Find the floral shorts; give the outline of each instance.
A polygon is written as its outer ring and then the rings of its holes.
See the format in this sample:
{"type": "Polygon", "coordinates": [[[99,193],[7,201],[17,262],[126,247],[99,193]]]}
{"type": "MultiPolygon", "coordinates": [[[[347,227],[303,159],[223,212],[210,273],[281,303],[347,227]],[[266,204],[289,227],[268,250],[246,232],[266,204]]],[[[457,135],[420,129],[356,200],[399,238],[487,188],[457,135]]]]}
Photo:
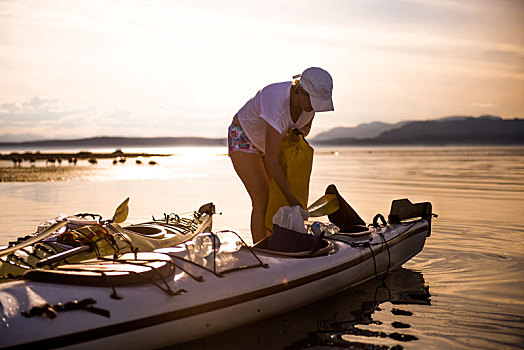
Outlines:
{"type": "Polygon", "coordinates": [[[230,154],[233,152],[256,153],[263,155],[263,152],[258,149],[257,147],[252,144],[243,130],[241,126],[238,126],[233,123],[228,127],[228,153],[230,154]]]}

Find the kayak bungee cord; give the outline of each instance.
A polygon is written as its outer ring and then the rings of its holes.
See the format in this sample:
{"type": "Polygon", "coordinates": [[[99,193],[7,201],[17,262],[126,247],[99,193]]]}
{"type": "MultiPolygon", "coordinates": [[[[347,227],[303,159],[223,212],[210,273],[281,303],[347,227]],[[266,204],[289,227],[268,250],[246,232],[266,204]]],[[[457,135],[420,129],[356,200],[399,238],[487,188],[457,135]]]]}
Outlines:
{"type": "Polygon", "coordinates": [[[388,298],[384,301],[389,301],[391,298],[391,290],[387,286],[385,282],[389,272],[391,261],[391,256],[389,246],[382,233],[379,233],[379,235],[382,239],[387,250],[388,255],[387,266],[386,270],[381,279],[378,275],[376,263],[374,254],[371,245],[367,245],[370,250],[373,258],[374,270],[376,279],[380,281],[381,285],[377,286],[375,290],[375,302],[373,312],[378,304],[377,297],[378,291],[382,288],[386,289],[388,293],[388,298]]]}
{"type": "MultiPolygon", "coordinates": [[[[219,233],[224,233],[229,232],[235,234],[240,240],[245,248],[249,250],[249,251],[255,258],[258,261],[259,265],[247,266],[240,266],[240,267],[221,272],[221,274],[229,273],[235,271],[253,267],[258,267],[269,268],[269,264],[263,263],[257,255],[249,245],[247,245],[238,232],[237,232],[233,230],[223,230],[218,232],[215,235],[219,233]]],[[[215,255],[215,260],[216,258],[216,253],[215,255]]]]}
{"type": "MultiPolygon", "coordinates": [[[[186,269],[179,265],[173,261],[173,264],[177,267],[183,272],[185,273],[194,280],[198,282],[204,282],[204,280],[203,276],[197,276],[191,273],[186,269]]],[[[201,267],[201,265],[199,265],[196,263],[189,260],[187,260],[183,258],[181,258],[170,253],[162,253],[168,255],[171,259],[176,258],[180,259],[184,261],[192,264],[196,266],[201,267]]]]}
{"type": "MultiPolygon", "coordinates": [[[[183,294],[187,292],[184,288],[174,292],[170,287],[164,276],[152,263],[157,262],[165,263],[169,264],[169,274],[174,273],[175,269],[175,265],[171,260],[151,259],[140,259],[139,261],[126,259],[114,259],[101,257],[99,260],[110,262],[115,262],[137,266],[141,266],[149,269],[154,272],[149,279],[143,275],[134,271],[125,271],[134,276],[136,279],[144,283],[150,283],[152,284],[170,296],[174,296],[183,294]],[[163,287],[154,280],[161,279],[164,285],[163,287]]],[[[69,302],[52,305],[48,303],[38,306],[33,306],[30,310],[21,312],[22,315],[27,318],[35,316],[44,315],[52,319],[56,318],[58,312],[63,311],[80,310],[82,309],[106,317],[110,318],[110,311],[105,309],[98,308],[93,306],[97,301],[92,298],[87,298],[80,301],[74,300],[69,302]]],[[[88,272],[98,274],[101,276],[105,286],[112,289],[110,296],[113,299],[120,300],[124,297],[118,294],[115,287],[107,273],[110,272],[118,272],[118,269],[110,270],[98,270],[86,268],[76,268],[73,266],[65,270],[80,272],[88,272]]],[[[97,261],[92,261],[93,265],[97,261]]]]}
{"type": "MultiPolygon", "coordinates": [[[[386,242],[390,242],[397,238],[401,236],[412,229],[416,224],[420,222],[421,221],[416,221],[412,223],[411,224],[411,225],[401,232],[392,237],[385,241],[386,242]]],[[[371,243],[370,241],[370,245],[379,245],[383,243],[371,243]]],[[[382,235],[383,234],[377,231],[377,235],[378,233],[381,237],[382,235]]],[[[405,225],[409,225],[406,223],[402,224],[405,225]]],[[[383,239],[385,238],[383,237],[382,237],[383,239]]]]}
{"type": "Polygon", "coordinates": [[[124,297],[118,294],[114,285],[109,284],[108,279],[108,277],[105,271],[99,271],[99,272],[103,278],[103,280],[106,285],[106,287],[110,287],[112,289],[112,293],[110,294],[110,298],[117,300],[121,300],[124,297]]]}
{"type": "MultiPolygon", "coordinates": [[[[223,230],[216,233],[209,232],[215,238],[212,239],[213,249],[213,269],[211,269],[199,264],[196,262],[174,254],[168,252],[162,253],[169,256],[173,259],[174,258],[190,264],[194,266],[198,267],[211,273],[218,277],[222,278],[226,274],[241,270],[260,267],[265,268],[269,268],[268,264],[262,262],[258,256],[252,248],[253,247],[248,246],[245,242],[237,232],[233,230],[223,230]],[[218,253],[218,249],[216,241],[219,233],[225,233],[228,232],[235,234],[242,244],[242,248],[246,248],[251,254],[259,263],[252,265],[245,265],[221,271],[216,270],[217,265],[216,261],[218,253]]],[[[204,280],[203,276],[195,276],[189,273],[179,265],[176,265],[194,279],[199,282],[203,282],[204,280]]],[[[186,244],[186,251],[188,248],[186,244]]]]}
{"type": "MultiPolygon", "coordinates": [[[[373,239],[373,237],[371,237],[371,232],[367,242],[361,241],[353,242],[351,241],[349,242],[345,240],[331,236],[326,237],[326,239],[348,244],[353,247],[362,247],[366,245],[364,244],[368,244],[371,246],[380,245],[384,244],[382,243],[384,242],[372,243],[373,239]]],[[[401,232],[390,238],[386,240],[386,242],[390,242],[397,238],[401,236],[413,228],[416,224],[420,222],[420,220],[416,220],[418,221],[414,221],[411,225],[401,232]]],[[[380,236],[381,234],[377,229],[376,233],[380,236]]],[[[339,235],[344,235],[344,232],[340,232],[339,235]]],[[[402,224],[407,226],[407,223],[402,224]]],[[[371,223],[369,226],[373,226],[371,223]]]]}
{"type": "MultiPolygon", "coordinates": [[[[379,233],[379,235],[382,239],[388,253],[387,266],[386,270],[382,278],[379,277],[377,271],[377,266],[376,262],[375,253],[374,253],[370,243],[368,242],[363,243],[362,246],[365,247],[369,248],[371,255],[373,259],[374,270],[376,279],[381,281],[384,282],[386,278],[390,268],[391,257],[390,253],[389,246],[381,233],[379,233]]],[[[377,245],[379,244],[374,244],[377,245]]]]}
{"type": "MultiPolygon", "coordinates": [[[[146,267],[150,268],[154,272],[153,276],[157,276],[164,283],[165,287],[160,286],[155,282],[154,277],[148,280],[143,276],[139,273],[132,271],[128,271],[139,279],[152,284],[163,291],[167,294],[171,296],[179,295],[188,291],[181,289],[175,292],[170,287],[163,275],[159,272],[157,268],[148,264],[148,263],[159,262],[167,262],[171,265],[170,269],[174,274],[176,266],[173,261],[162,260],[158,259],[141,259],[135,260],[123,259],[112,259],[103,257],[99,260],[109,261],[132,265],[146,267]]],[[[103,274],[103,271],[91,270],[87,270],[90,271],[99,272],[103,274]]]]}
{"type": "MultiPolygon", "coordinates": [[[[390,242],[401,236],[412,229],[421,220],[416,220],[409,225],[405,224],[406,228],[392,237],[388,239],[385,238],[382,230],[378,230],[381,226],[386,226],[387,223],[381,214],[377,214],[373,219],[373,223],[369,225],[376,228],[376,234],[381,238],[381,242],[373,243],[373,237],[370,236],[367,241],[353,242],[349,242],[342,239],[338,239],[334,237],[329,237],[328,239],[348,244],[352,247],[368,248],[372,256],[375,278],[382,283],[375,289],[375,300],[376,302],[378,292],[381,288],[385,288],[388,292],[388,297],[386,301],[391,300],[391,292],[385,282],[391,267],[391,254],[388,242],[390,242]],[[376,255],[372,247],[381,245],[385,246],[388,255],[387,262],[387,267],[385,272],[380,278],[378,272],[376,259],[376,255]],[[382,220],[382,225],[377,222],[382,220]]],[[[376,308],[377,303],[375,303],[376,308]]]]}
{"type": "MultiPolygon", "coordinates": [[[[121,232],[112,226],[110,225],[107,226],[118,236],[128,245],[131,252],[137,252],[138,250],[138,248],[134,247],[134,246],[130,240],[121,232]]],[[[118,251],[120,251],[120,249],[117,244],[118,251]]],[[[116,240],[115,243],[116,245],[116,240]]]]}
{"type": "Polygon", "coordinates": [[[193,219],[184,218],[179,215],[189,214],[192,212],[189,212],[180,214],[173,213],[169,213],[171,214],[164,213],[164,219],[160,220],[152,216],[153,223],[158,223],[175,230],[184,235],[193,232],[197,229],[198,223],[194,221],[199,219],[196,212],[193,213],[193,219]]]}
{"type": "Polygon", "coordinates": [[[100,214],[84,213],[79,213],[73,216],[78,217],[84,219],[87,217],[91,217],[93,220],[97,220],[100,224],[102,221],[102,217],[100,214]],[[98,220],[95,218],[98,217],[98,220]]]}
{"type": "Polygon", "coordinates": [[[57,283],[63,283],[71,285],[98,285],[101,280],[102,286],[113,289],[110,298],[118,300],[123,299],[116,291],[115,286],[148,283],[152,284],[170,296],[179,295],[187,292],[183,289],[174,292],[170,287],[165,277],[174,274],[176,270],[176,264],[170,259],[145,258],[139,257],[132,259],[126,259],[103,257],[83,262],[72,263],[61,267],[55,270],[35,270],[28,272],[31,276],[26,275],[26,279],[34,281],[57,283]],[[119,268],[118,265],[106,264],[103,262],[144,267],[146,269],[139,272],[131,270],[119,268]],[[162,281],[163,285],[156,283],[157,278],[162,281]],[[162,263],[157,267],[153,263],[162,263]],[[86,272],[88,275],[81,274],[86,272]]]}

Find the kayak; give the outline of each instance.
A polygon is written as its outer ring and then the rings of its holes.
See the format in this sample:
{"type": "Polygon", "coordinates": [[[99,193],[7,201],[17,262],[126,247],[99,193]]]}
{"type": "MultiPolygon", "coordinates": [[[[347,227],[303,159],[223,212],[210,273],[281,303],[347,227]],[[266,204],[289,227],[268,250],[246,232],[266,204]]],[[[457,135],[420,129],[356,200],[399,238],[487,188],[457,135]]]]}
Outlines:
{"type": "Polygon", "coordinates": [[[149,252],[161,247],[171,247],[188,240],[203,232],[211,232],[212,226],[212,217],[215,209],[212,203],[205,204],[196,211],[185,215],[171,214],[164,214],[163,218],[126,226],[121,225],[128,213],[127,200],[118,207],[112,220],[103,220],[99,214],[82,213],[67,217],[52,219],[40,225],[35,234],[21,237],[16,241],[10,243],[10,247],[0,251],[0,276],[3,282],[20,276],[27,271],[34,268],[53,268],[60,264],[77,262],[111,254],[120,254],[128,252],[149,252]]]}
{"type": "MultiPolygon", "coordinates": [[[[302,242],[298,251],[277,246],[271,240],[273,235],[253,246],[248,246],[236,232],[228,230],[211,233],[200,233],[193,239],[173,247],[162,248],[149,252],[127,253],[58,266],[54,269],[32,269],[26,272],[21,280],[0,284],[0,301],[2,316],[0,320],[0,337],[2,348],[57,348],[72,347],[81,349],[104,348],[146,349],[163,347],[185,342],[266,318],[296,308],[373,278],[382,278],[391,270],[399,267],[421,251],[431,231],[431,203],[411,204],[408,200],[394,201],[387,221],[381,216],[376,216],[373,225],[367,226],[356,225],[318,235],[300,233],[295,237],[302,242]]],[[[284,228],[280,233],[289,234],[284,228]]]]}

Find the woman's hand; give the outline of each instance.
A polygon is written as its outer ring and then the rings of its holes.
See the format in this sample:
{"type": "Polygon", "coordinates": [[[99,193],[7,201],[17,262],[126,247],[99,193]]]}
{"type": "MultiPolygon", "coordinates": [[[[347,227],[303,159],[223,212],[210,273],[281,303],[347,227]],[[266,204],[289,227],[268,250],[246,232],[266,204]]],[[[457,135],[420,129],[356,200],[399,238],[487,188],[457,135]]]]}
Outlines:
{"type": "Polygon", "coordinates": [[[297,206],[303,208],[302,205],[291,192],[291,195],[289,199],[288,200],[286,196],[286,198],[290,207],[297,206]]]}
{"type": "Polygon", "coordinates": [[[303,219],[305,220],[309,219],[310,215],[308,211],[301,206],[299,206],[300,213],[303,219]]]}

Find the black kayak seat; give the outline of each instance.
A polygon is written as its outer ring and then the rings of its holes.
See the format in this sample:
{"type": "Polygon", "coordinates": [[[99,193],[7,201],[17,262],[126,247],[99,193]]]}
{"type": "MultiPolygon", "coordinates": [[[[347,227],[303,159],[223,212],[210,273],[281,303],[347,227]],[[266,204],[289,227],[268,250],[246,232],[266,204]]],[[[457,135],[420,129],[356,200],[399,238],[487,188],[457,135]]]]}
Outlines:
{"type": "Polygon", "coordinates": [[[334,249],[334,245],[332,243],[322,239],[322,237],[318,237],[310,234],[302,233],[291,230],[275,225],[274,224],[271,236],[267,237],[252,247],[256,251],[262,252],[273,255],[302,258],[325,255],[334,249]]]}

